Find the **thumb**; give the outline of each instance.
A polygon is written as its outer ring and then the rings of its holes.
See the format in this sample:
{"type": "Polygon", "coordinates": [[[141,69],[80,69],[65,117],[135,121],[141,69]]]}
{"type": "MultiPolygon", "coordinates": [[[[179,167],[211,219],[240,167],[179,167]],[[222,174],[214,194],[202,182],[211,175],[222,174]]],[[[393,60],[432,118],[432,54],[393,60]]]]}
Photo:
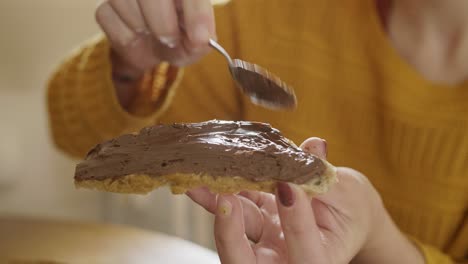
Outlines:
{"type": "MultiPolygon", "coordinates": [[[[330,211],[329,206],[331,205],[333,207],[338,205],[341,198],[340,190],[337,191],[335,186],[332,186],[330,190],[326,193],[322,195],[315,196],[312,200],[312,206],[318,227],[332,229],[334,222],[334,215],[330,211]]],[[[300,146],[304,151],[314,155],[322,159],[326,159],[327,155],[327,142],[321,138],[315,137],[311,137],[304,141],[300,146]]]]}
{"type": "MultiPolygon", "coordinates": [[[[305,140],[299,147],[306,152],[312,154],[322,159],[327,159],[327,142],[323,139],[316,137],[312,137],[305,140]]],[[[338,203],[340,203],[343,198],[343,187],[338,180],[338,183],[333,185],[327,193],[320,195],[315,196],[312,200],[318,200],[323,203],[327,205],[335,205],[338,203]]],[[[337,178],[341,178],[342,174],[342,170],[339,168],[337,168],[337,178]]],[[[322,208],[325,207],[316,202],[314,208],[322,208]]],[[[318,211],[324,211],[319,209],[318,211]]],[[[317,222],[322,222],[321,220],[317,222]]]]}
{"type": "Polygon", "coordinates": [[[314,155],[322,159],[326,159],[327,157],[327,142],[323,139],[316,137],[311,137],[306,140],[301,144],[300,148],[304,150],[304,151],[314,155]]]}

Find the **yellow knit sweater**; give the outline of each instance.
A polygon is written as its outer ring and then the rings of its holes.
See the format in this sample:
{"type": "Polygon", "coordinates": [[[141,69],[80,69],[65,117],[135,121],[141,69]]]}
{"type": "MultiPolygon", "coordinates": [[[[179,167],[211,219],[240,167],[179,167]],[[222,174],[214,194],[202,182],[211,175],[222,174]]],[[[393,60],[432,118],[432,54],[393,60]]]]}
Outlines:
{"type": "Polygon", "coordinates": [[[100,36],[83,46],[59,66],[49,84],[49,106],[53,138],[58,146],[71,155],[82,157],[87,150],[99,141],[158,122],[194,122],[212,119],[239,119],[269,122],[298,143],[310,136],[317,136],[327,139],[329,146],[329,159],[333,164],[355,168],[367,175],[382,196],[386,206],[398,226],[421,247],[428,263],[447,263],[468,261],[468,83],[450,87],[429,83],[400,58],[390,44],[380,26],[372,0],[350,1],[307,0],[301,1],[267,0],[237,0],[216,10],[219,40],[233,56],[260,64],[276,73],[295,87],[300,107],[294,112],[274,112],[251,105],[234,87],[223,58],[213,52],[199,64],[177,71],[177,78],[173,81],[160,76],[153,80],[154,88],[166,84],[169,91],[159,93],[157,102],[139,101],[130,114],[119,107],[112,85],[108,42],[100,36]],[[148,104],[155,109],[143,115],[141,109],[148,109],[148,104]]]}

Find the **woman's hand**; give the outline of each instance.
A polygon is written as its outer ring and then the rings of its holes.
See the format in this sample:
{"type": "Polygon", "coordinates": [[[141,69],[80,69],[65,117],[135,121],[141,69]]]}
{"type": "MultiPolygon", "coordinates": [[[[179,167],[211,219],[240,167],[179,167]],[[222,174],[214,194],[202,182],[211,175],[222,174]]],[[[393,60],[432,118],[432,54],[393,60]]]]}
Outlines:
{"type": "MultiPolygon", "coordinates": [[[[223,263],[350,263],[353,259],[358,263],[423,263],[419,252],[399,232],[391,221],[382,204],[380,197],[365,176],[353,170],[345,168],[338,168],[338,182],[326,194],[317,196],[311,199],[294,184],[279,183],[276,196],[258,192],[246,192],[239,195],[221,195],[217,197],[204,189],[193,190],[188,193],[190,197],[209,211],[215,213],[215,236],[218,252],[223,263]],[[399,254],[391,254],[394,250],[390,248],[394,243],[399,254]]],[[[312,138],[303,143],[301,147],[323,158],[326,146],[321,139],[312,138]]]]}
{"type": "Polygon", "coordinates": [[[105,0],[98,7],[96,11],[96,20],[108,38],[116,56],[115,61],[128,64],[136,72],[141,72],[150,69],[163,60],[177,66],[189,64],[197,60],[209,51],[208,39],[215,36],[215,24],[212,6],[210,0],[105,0]]]}
{"type": "Polygon", "coordinates": [[[110,59],[112,66],[112,74],[117,96],[121,105],[126,109],[135,95],[139,83],[145,72],[150,70],[163,61],[167,62],[174,66],[184,66],[195,62],[210,51],[208,44],[210,38],[215,38],[215,24],[213,10],[210,0],[104,0],[98,7],[96,11],[96,20],[106,35],[112,47],[110,59]]]}

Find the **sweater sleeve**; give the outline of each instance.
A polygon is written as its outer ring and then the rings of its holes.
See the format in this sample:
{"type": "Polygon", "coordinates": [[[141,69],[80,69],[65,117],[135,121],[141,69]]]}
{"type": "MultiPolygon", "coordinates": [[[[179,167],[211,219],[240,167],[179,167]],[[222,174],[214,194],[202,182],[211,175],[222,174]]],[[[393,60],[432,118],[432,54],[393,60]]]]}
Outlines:
{"type": "MultiPolygon", "coordinates": [[[[129,112],[123,109],[118,101],[112,79],[110,56],[110,45],[104,37],[100,35],[86,43],[60,64],[49,80],[47,101],[52,138],[56,146],[67,154],[79,158],[83,157],[88,150],[99,142],[122,134],[137,131],[143,127],[157,122],[200,121],[214,118],[225,119],[238,119],[240,114],[240,97],[229,75],[227,65],[220,56],[212,53],[196,65],[183,69],[161,66],[166,74],[170,72],[169,78],[163,78],[167,85],[163,92],[156,93],[155,107],[148,107],[147,100],[142,100],[142,96],[138,96],[129,112]]],[[[229,52],[234,52],[235,48],[232,38],[232,31],[236,27],[231,24],[233,17],[230,4],[217,8],[216,15],[219,39],[229,52]]],[[[155,75],[150,85],[155,86],[163,80],[155,75]]]]}
{"type": "Polygon", "coordinates": [[[418,248],[422,253],[425,259],[425,263],[428,264],[456,264],[454,263],[467,264],[468,262],[468,258],[467,260],[465,255],[465,258],[461,256],[461,259],[455,259],[451,258],[451,257],[435,247],[432,246],[422,242],[416,238],[412,237],[410,237],[410,239],[418,248]]]}

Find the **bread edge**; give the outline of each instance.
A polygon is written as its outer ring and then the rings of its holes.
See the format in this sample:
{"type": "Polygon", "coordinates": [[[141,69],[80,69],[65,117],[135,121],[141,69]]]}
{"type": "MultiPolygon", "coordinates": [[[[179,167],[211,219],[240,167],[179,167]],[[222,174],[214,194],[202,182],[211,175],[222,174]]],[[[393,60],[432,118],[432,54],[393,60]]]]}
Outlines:
{"type": "MultiPolygon", "coordinates": [[[[134,174],[100,180],[91,179],[89,180],[79,180],[75,179],[75,186],[79,189],[88,189],[107,192],[130,194],[146,194],[160,187],[169,186],[173,194],[185,194],[188,190],[206,185],[213,193],[237,193],[242,191],[251,190],[271,193],[275,193],[277,181],[273,180],[256,182],[239,176],[219,176],[215,177],[207,174],[186,174],[178,173],[176,174],[153,177],[143,174],[134,174]]],[[[320,176],[298,186],[310,195],[321,194],[325,193],[329,190],[330,186],[336,182],[336,168],[326,161],[322,161],[326,164],[326,171],[320,176]]]]}

